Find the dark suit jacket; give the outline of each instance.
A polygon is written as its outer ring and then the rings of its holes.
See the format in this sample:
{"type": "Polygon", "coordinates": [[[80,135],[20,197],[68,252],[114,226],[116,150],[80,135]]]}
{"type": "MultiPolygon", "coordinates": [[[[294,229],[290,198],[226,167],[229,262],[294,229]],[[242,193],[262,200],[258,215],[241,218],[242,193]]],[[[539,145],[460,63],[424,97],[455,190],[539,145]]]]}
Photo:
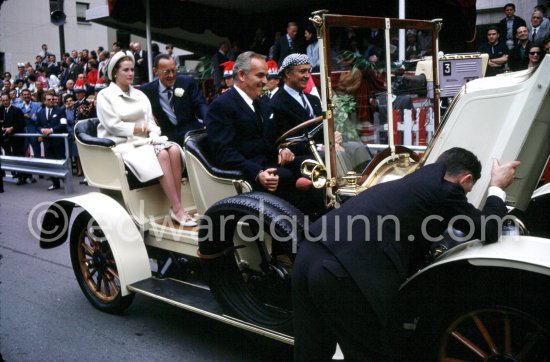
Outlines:
{"type": "MultiPolygon", "coordinates": [[[[76,82],[79,73],[80,74],[84,72],[84,71],[83,67],[79,64],[77,63],[73,63],[72,67],[70,67],[67,71],[67,79],[66,77],[65,82],[66,84],[66,80],[70,79],[76,82]]],[[[62,86],[65,86],[64,82],[63,84],[62,82],[62,86]]]]}
{"type": "MultiPolygon", "coordinates": [[[[4,116],[5,108],[0,105],[0,127],[5,128],[14,127],[10,135],[17,133],[24,133],[26,123],[21,109],[13,105],[8,108],[7,114],[4,116]]],[[[24,146],[24,138],[16,137],[9,137],[9,135],[4,137],[1,143],[5,146],[5,150],[9,155],[12,151],[14,155],[20,156],[24,156],[23,144],[24,146]]],[[[2,138],[3,133],[0,129],[0,139],[2,138]]]]}
{"type": "Polygon", "coordinates": [[[170,140],[182,145],[186,133],[191,130],[196,129],[203,128],[207,110],[208,109],[201,93],[193,77],[178,75],[173,89],[181,88],[185,91],[182,97],[173,96],[174,110],[178,123],[174,126],[161,106],[159,94],[159,81],[158,79],[150,83],[145,84],[139,88],[147,95],[151,103],[153,113],[162,131],[162,134],[167,136],[170,140]]]}
{"type": "MultiPolygon", "coordinates": [[[[67,124],[62,124],[60,119],[67,118],[64,109],[60,107],[54,107],[50,119],[46,118],[46,107],[44,107],[37,113],[40,130],[52,128],[53,133],[67,133],[67,124]]],[[[64,156],[64,143],[63,139],[49,139],[47,137],[43,137],[46,153],[46,157],[63,158],[64,156]]]]}
{"type": "MultiPolygon", "coordinates": [[[[298,103],[282,86],[274,95],[269,102],[273,112],[273,118],[277,127],[277,137],[279,136],[293,127],[310,119],[309,115],[301,103],[298,103]]],[[[304,93],[305,96],[311,105],[314,115],[318,116],[322,115],[322,106],[319,98],[310,94],[304,93]]]]}
{"type": "Polygon", "coordinates": [[[141,54],[137,52],[133,53],[134,58],[135,62],[135,75],[139,78],[139,82],[142,83],[148,82],[149,77],[148,76],[148,68],[147,53],[144,49],[143,51],[142,49],[141,54]],[[139,63],[138,64],[138,60],[140,60],[143,59],[143,62],[139,63]]]}
{"type": "Polygon", "coordinates": [[[224,68],[219,65],[221,64],[228,61],[229,60],[227,56],[223,54],[219,51],[217,51],[213,56],[211,60],[212,72],[214,80],[214,85],[217,92],[222,86],[223,73],[223,69],[224,68]]]}
{"type": "MultiPolygon", "coordinates": [[[[301,103],[298,103],[282,86],[269,101],[273,114],[273,119],[277,129],[277,138],[285,132],[294,127],[310,119],[309,115],[301,103]]],[[[321,103],[318,97],[304,93],[312,107],[312,111],[316,117],[322,115],[322,108],[321,103]]],[[[308,153],[306,144],[302,144],[290,148],[296,155],[304,155],[308,153]]],[[[318,134],[321,139],[323,138],[322,131],[318,134]]]]}
{"type": "MultiPolygon", "coordinates": [[[[516,16],[514,16],[513,25],[513,37],[514,45],[518,44],[517,43],[516,30],[521,26],[527,26],[526,22],[523,18],[516,16]]],[[[500,39],[503,43],[506,43],[507,37],[507,21],[506,17],[502,19],[499,21],[500,39]]]]}
{"type": "Polygon", "coordinates": [[[280,67],[284,59],[284,58],[290,54],[297,53],[305,53],[305,48],[298,35],[293,39],[293,45],[292,49],[290,48],[287,37],[287,34],[282,35],[275,43],[273,59],[277,62],[280,67]]]}
{"type": "MultiPolygon", "coordinates": [[[[488,197],[484,209],[480,211],[468,203],[465,193],[460,186],[444,180],[445,168],[444,164],[434,164],[426,166],[402,179],[377,185],[353,198],[312,224],[309,233],[313,238],[322,235],[319,239],[341,264],[357,285],[384,324],[399,287],[406,277],[418,270],[421,258],[425,256],[431,243],[427,241],[422,232],[423,221],[435,214],[442,218],[426,223],[429,237],[434,238],[442,234],[449,224],[449,220],[456,215],[464,215],[470,218],[475,226],[472,238],[481,238],[482,215],[496,215],[502,217],[508,212],[503,201],[495,196],[488,197]],[[347,218],[353,216],[365,217],[369,222],[355,220],[352,224],[347,218]],[[378,217],[390,217],[395,219],[385,221],[379,231],[378,217]]],[[[498,226],[496,222],[486,224],[486,241],[494,242],[498,237],[498,226]]],[[[468,223],[453,223],[454,227],[469,233],[468,223]]]]}
{"type": "Polygon", "coordinates": [[[206,118],[206,127],[210,149],[216,164],[221,168],[241,170],[249,180],[254,180],[259,172],[264,169],[264,165],[277,162],[278,151],[274,144],[275,130],[273,122],[270,118],[270,109],[264,102],[257,102],[263,119],[263,125],[259,125],[256,115],[236,90],[232,87],[229,91],[225,92],[211,103],[206,118]]]}
{"type": "Polygon", "coordinates": [[[519,45],[514,46],[510,51],[508,58],[508,65],[511,71],[515,71],[527,69],[529,61],[527,50],[531,44],[531,42],[528,42],[525,48],[525,52],[522,58],[521,51],[521,46],[519,45]]]}

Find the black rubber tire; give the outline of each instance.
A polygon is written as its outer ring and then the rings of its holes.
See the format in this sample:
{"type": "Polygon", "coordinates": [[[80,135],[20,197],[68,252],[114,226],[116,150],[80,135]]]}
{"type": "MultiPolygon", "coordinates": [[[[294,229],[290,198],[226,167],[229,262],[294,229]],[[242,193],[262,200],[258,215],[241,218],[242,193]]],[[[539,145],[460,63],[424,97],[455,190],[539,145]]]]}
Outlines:
{"type": "Polygon", "coordinates": [[[439,271],[438,281],[431,280],[432,289],[428,293],[417,291],[417,299],[406,301],[415,305],[417,321],[412,351],[407,352],[407,356],[414,356],[411,360],[433,361],[454,360],[483,360],[457,338],[464,336],[487,354],[486,361],[542,361],[550,355],[550,307],[545,303],[549,277],[538,274],[509,268],[482,268],[462,264],[439,271]],[[520,358],[518,354],[528,342],[526,338],[540,332],[539,338],[528,355],[520,358]],[[511,321],[509,328],[511,352],[506,352],[504,340],[505,332],[505,318],[511,321]],[[483,327],[492,338],[496,347],[493,352],[482,332],[483,327]]]}
{"type": "Polygon", "coordinates": [[[77,281],[84,295],[93,306],[101,311],[113,314],[120,314],[130,306],[134,298],[134,293],[122,297],[118,275],[117,266],[107,240],[98,240],[98,238],[104,238],[103,233],[87,211],[83,211],[76,218],[71,229],[70,246],[71,261],[77,281]],[[93,225],[93,230],[88,228],[93,225]]]}
{"type": "MultiPolygon", "coordinates": [[[[261,291],[250,284],[251,277],[245,274],[238,264],[235,251],[230,249],[229,253],[214,259],[203,259],[203,264],[210,288],[218,301],[227,313],[245,321],[287,334],[292,334],[292,317],[290,287],[290,278],[279,279],[270,277],[268,272],[258,278],[268,280],[260,285],[261,291]]],[[[299,240],[303,231],[303,225],[304,215],[297,209],[278,197],[264,193],[248,193],[219,201],[207,210],[205,215],[211,222],[210,227],[205,227],[204,217],[201,221],[201,226],[199,230],[199,251],[204,255],[216,254],[233,247],[233,237],[239,220],[244,217],[257,216],[262,215],[264,231],[272,237],[279,236],[283,238],[288,238],[294,234],[293,242],[299,240]],[[222,224],[224,217],[226,221],[222,224]]],[[[249,247],[256,248],[255,244],[251,243],[249,247]]]]}

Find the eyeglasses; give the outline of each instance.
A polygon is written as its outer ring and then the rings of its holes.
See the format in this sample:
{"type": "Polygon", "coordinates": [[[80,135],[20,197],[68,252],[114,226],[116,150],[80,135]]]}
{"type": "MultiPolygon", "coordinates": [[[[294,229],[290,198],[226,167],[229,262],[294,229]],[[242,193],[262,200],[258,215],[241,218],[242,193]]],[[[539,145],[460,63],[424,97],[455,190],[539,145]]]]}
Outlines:
{"type": "Polygon", "coordinates": [[[543,53],[541,52],[529,52],[529,55],[539,55],[539,56],[543,53]]]}
{"type": "Polygon", "coordinates": [[[177,73],[175,69],[166,69],[168,70],[163,70],[160,72],[164,75],[173,74],[175,75],[177,73]]]}

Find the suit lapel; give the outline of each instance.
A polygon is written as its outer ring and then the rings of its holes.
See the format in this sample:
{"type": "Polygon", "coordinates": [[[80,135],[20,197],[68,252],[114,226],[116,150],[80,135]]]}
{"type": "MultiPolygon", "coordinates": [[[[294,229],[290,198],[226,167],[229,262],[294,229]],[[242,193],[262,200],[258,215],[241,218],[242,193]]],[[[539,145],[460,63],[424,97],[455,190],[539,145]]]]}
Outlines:
{"type": "Polygon", "coordinates": [[[284,89],[282,89],[284,96],[285,96],[284,101],[285,103],[287,108],[292,111],[293,115],[294,114],[300,115],[300,122],[309,118],[304,107],[299,103],[284,89]]]}
{"type": "MultiPolygon", "coordinates": [[[[253,122],[254,124],[257,128],[260,133],[262,131],[261,130],[258,126],[258,121],[255,113],[241,96],[233,87],[231,90],[233,98],[234,98],[236,103],[242,112],[247,115],[246,120],[248,122],[253,122]]],[[[244,117],[240,119],[244,120],[244,117]]],[[[261,109],[261,104],[260,106],[260,111],[261,109]]]]}

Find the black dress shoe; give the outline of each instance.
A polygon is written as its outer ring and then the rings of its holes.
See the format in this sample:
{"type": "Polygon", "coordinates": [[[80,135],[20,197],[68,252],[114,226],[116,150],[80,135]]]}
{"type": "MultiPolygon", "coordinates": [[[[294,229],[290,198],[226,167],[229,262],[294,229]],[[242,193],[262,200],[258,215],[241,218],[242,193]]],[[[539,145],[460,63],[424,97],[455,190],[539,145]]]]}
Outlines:
{"type": "Polygon", "coordinates": [[[17,186],[22,185],[26,184],[26,183],[25,179],[19,179],[16,183],[17,186]]]}
{"type": "Polygon", "coordinates": [[[34,178],[32,177],[30,178],[29,178],[25,181],[30,184],[35,183],[38,181],[34,178]]]}
{"type": "Polygon", "coordinates": [[[55,190],[60,188],[60,186],[52,185],[49,187],[48,188],[49,191],[55,190]]]}

